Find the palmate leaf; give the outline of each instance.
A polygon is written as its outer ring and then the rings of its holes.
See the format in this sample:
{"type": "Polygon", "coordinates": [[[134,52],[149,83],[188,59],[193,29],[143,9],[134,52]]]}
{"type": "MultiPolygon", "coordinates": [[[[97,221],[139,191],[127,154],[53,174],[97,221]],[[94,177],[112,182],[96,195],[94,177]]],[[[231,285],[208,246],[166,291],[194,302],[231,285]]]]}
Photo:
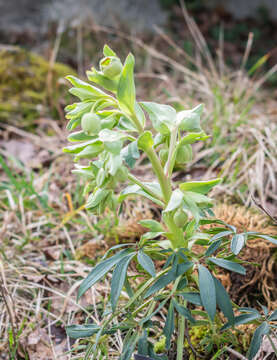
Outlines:
{"type": "Polygon", "coordinates": [[[157,292],[165,287],[175,279],[176,277],[175,273],[173,271],[169,271],[169,272],[159,278],[147,291],[144,296],[144,298],[146,298],[157,292]]]}
{"type": "Polygon", "coordinates": [[[222,331],[227,329],[233,326],[233,325],[235,326],[251,322],[260,318],[262,316],[258,313],[251,312],[251,313],[246,314],[242,314],[238,316],[235,317],[233,323],[231,323],[228,321],[221,329],[222,331]]]}
{"type": "Polygon", "coordinates": [[[174,322],[174,307],[173,300],[171,300],[168,310],[168,312],[163,332],[166,338],[166,349],[169,349],[171,342],[171,338],[173,334],[175,325],[174,322]]]}
{"type": "Polygon", "coordinates": [[[113,311],[115,311],[119,297],[123,287],[126,278],[128,266],[130,262],[135,255],[135,253],[132,253],[127,255],[120,260],[115,267],[112,278],[111,283],[111,292],[110,296],[111,300],[111,304],[113,311]]]}
{"type": "Polygon", "coordinates": [[[69,337],[75,339],[84,338],[89,337],[95,334],[99,331],[100,327],[98,325],[94,324],[87,324],[85,325],[71,325],[66,327],[66,332],[69,337]]]}
{"type": "Polygon", "coordinates": [[[236,234],[232,237],[231,244],[231,251],[236,255],[238,255],[240,251],[241,251],[245,244],[245,238],[244,234],[236,234]]]}
{"type": "Polygon", "coordinates": [[[206,251],[205,254],[205,256],[209,256],[213,254],[221,245],[222,241],[221,239],[214,241],[209,247],[206,251]]]}
{"type": "Polygon", "coordinates": [[[181,295],[184,299],[185,300],[195,305],[199,306],[203,306],[200,295],[200,293],[196,292],[183,292],[185,293],[181,293],[181,295]]]}
{"type": "Polygon", "coordinates": [[[262,342],[263,336],[269,333],[270,329],[268,324],[267,322],[263,322],[255,331],[253,336],[251,342],[248,354],[248,359],[251,360],[253,359],[259,350],[262,342]]]}
{"type": "Polygon", "coordinates": [[[154,277],[156,276],[155,267],[153,262],[151,258],[141,250],[138,251],[137,257],[138,263],[142,266],[145,271],[149,273],[152,277],[154,277]]]}
{"type": "Polygon", "coordinates": [[[268,319],[271,321],[276,321],[277,319],[277,309],[274,311],[273,312],[269,317],[268,319]]]}
{"type": "Polygon", "coordinates": [[[201,301],[211,320],[213,320],[215,316],[216,310],[216,291],[214,282],[213,277],[207,268],[202,265],[198,265],[199,281],[199,285],[201,301]]]}
{"type": "Polygon", "coordinates": [[[82,295],[90,288],[102,278],[107,274],[106,273],[124,257],[128,254],[130,250],[128,249],[124,249],[115,255],[103,261],[96,265],[86,278],[81,284],[78,290],[77,299],[78,301],[82,295]]]}
{"type": "Polygon", "coordinates": [[[186,262],[188,263],[175,264],[177,263],[173,264],[172,268],[164,275],[159,278],[147,291],[144,297],[145,298],[146,298],[152,295],[165,287],[170,283],[176,279],[181,275],[182,275],[193,266],[193,262],[186,262]]]}
{"type": "Polygon", "coordinates": [[[225,269],[244,275],[246,274],[246,271],[244,267],[239,264],[228,260],[216,258],[208,258],[208,260],[217,265],[225,269]]]}
{"type": "Polygon", "coordinates": [[[124,340],[123,347],[123,351],[120,357],[119,356],[119,360],[130,360],[132,356],[139,338],[140,334],[139,332],[134,331],[129,337],[128,334],[124,340]]]}
{"type": "Polygon", "coordinates": [[[220,231],[220,227],[219,230],[219,232],[213,236],[210,240],[210,242],[212,242],[219,239],[226,237],[232,234],[233,234],[233,232],[229,230],[224,231],[220,231]]]}
{"type": "Polygon", "coordinates": [[[193,323],[195,322],[195,320],[192,315],[189,309],[185,307],[184,306],[179,304],[176,300],[172,299],[175,310],[176,309],[178,313],[193,323]]]}
{"type": "Polygon", "coordinates": [[[220,309],[228,320],[230,324],[234,325],[234,314],[231,301],[229,296],[224,287],[221,283],[217,278],[213,277],[215,286],[216,294],[216,301],[220,309]]]}

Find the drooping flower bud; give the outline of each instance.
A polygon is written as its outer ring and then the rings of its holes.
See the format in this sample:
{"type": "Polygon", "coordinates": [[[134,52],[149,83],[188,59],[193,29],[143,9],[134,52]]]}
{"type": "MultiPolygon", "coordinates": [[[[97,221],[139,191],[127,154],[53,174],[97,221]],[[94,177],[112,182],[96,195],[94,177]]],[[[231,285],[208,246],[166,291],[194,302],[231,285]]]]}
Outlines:
{"type": "Polygon", "coordinates": [[[168,158],[169,150],[167,149],[161,149],[159,153],[159,156],[163,167],[166,163],[168,158]]]}
{"type": "Polygon", "coordinates": [[[183,227],[186,223],[188,221],[188,217],[187,213],[183,210],[182,209],[178,209],[174,215],[174,220],[175,224],[179,227],[183,227]]]}
{"type": "Polygon", "coordinates": [[[187,144],[178,149],[176,157],[176,164],[184,164],[192,160],[193,156],[192,148],[191,145],[187,144]]]}
{"type": "Polygon", "coordinates": [[[122,64],[119,58],[118,58],[114,56],[104,57],[100,62],[100,68],[106,78],[113,79],[118,76],[121,72],[122,68],[122,64]]]}
{"type": "Polygon", "coordinates": [[[85,133],[90,135],[94,135],[98,134],[101,129],[101,125],[100,122],[101,120],[99,116],[95,114],[91,113],[88,113],[84,114],[81,120],[81,125],[82,129],[85,133]]]}

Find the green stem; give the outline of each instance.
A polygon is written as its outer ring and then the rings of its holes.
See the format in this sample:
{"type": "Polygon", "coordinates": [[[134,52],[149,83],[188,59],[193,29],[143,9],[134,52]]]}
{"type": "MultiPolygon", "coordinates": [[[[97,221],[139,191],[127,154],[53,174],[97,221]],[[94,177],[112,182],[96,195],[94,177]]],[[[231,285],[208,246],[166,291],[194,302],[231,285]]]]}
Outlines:
{"type": "Polygon", "coordinates": [[[152,306],[152,302],[155,306],[155,300],[154,302],[153,298],[151,298],[147,301],[146,301],[141,305],[137,308],[136,309],[133,313],[132,311],[132,316],[133,318],[144,308],[148,305],[150,304],[150,309],[152,306]]]}
{"type": "Polygon", "coordinates": [[[169,201],[172,193],[170,182],[168,178],[164,174],[162,166],[156,153],[154,149],[153,148],[149,148],[146,153],[147,153],[149,159],[153,167],[153,169],[157,177],[160,184],[161,188],[164,198],[166,205],[169,201]]]}
{"type": "Polygon", "coordinates": [[[131,116],[131,119],[134,123],[140,135],[141,134],[142,134],[144,130],[144,129],[140,122],[135,113],[134,112],[131,116]]]}
{"type": "Polygon", "coordinates": [[[176,145],[177,135],[178,127],[174,128],[171,134],[170,140],[170,144],[168,156],[168,159],[165,166],[164,171],[166,176],[171,176],[173,169],[175,161],[176,156],[175,151],[176,145]]]}
{"type": "Polygon", "coordinates": [[[164,220],[171,233],[173,234],[173,240],[170,240],[174,250],[175,249],[181,247],[185,247],[185,249],[188,245],[185,241],[183,231],[175,224],[174,219],[174,214],[171,212],[164,214],[164,220]]]}
{"type": "MultiPolygon", "coordinates": [[[[165,205],[167,205],[171,197],[172,191],[171,183],[169,177],[164,172],[163,168],[159,159],[154,149],[151,147],[145,151],[152,165],[154,171],[158,179],[162,192],[164,199],[165,205]]],[[[184,245],[184,236],[182,230],[178,228],[174,222],[173,215],[174,214],[170,213],[166,217],[166,224],[168,227],[170,232],[174,236],[170,239],[173,248],[177,248],[184,245]]],[[[135,113],[132,115],[132,119],[140,134],[143,132],[143,128],[137,117],[135,113]]],[[[170,152],[174,154],[175,143],[176,145],[177,129],[171,137],[170,152]]],[[[170,159],[169,160],[169,174],[172,166],[170,159]]],[[[165,206],[162,207],[165,208],[165,206]]]]}
{"type": "Polygon", "coordinates": [[[179,313],[178,320],[178,329],[177,348],[177,356],[176,360],[182,360],[183,358],[184,341],[185,331],[185,317],[180,314],[179,313]]]}

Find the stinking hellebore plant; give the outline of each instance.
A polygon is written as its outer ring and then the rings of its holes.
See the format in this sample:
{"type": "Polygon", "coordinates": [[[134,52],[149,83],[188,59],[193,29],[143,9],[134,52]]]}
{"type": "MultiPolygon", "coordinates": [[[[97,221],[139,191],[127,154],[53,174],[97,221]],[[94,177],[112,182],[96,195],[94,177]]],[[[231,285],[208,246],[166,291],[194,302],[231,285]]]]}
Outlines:
{"type": "MultiPolygon", "coordinates": [[[[96,214],[102,214],[107,207],[115,211],[118,206],[122,211],[122,204],[128,196],[141,196],[151,200],[162,209],[161,222],[152,219],[139,221],[148,230],[137,243],[121,244],[112,247],[92,270],[79,287],[78,299],[113,269],[109,302],[102,314],[101,325],[89,323],[67,326],[67,334],[73,338],[92,337],[85,358],[98,359],[102,347],[100,343],[120,330],[124,340],[122,353],[118,355],[121,360],[130,359],[137,348],[139,354],[158,359],[167,359],[166,355],[155,355],[152,333],[165,337],[164,354],[169,350],[175,338],[177,345],[177,360],[182,360],[186,326],[209,324],[214,334],[217,305],[227,320],[228,328],[236,324],[231,301],[224,287],[214,275],[219,267],[245,275],[245,269],[236,257],[252,233],[237,234],[235,228],[217,220],[210,220],[206,217],[211,213],[212,201],[206,194],[222,179],[183,182],[177,188],[171,178],[175,165],[184,164],[192,159],[192,144],[209,138],[200,128],[200,117],[203,110],[203,105],[177,113],[173,107],[152,102],[137,102],[134,79],[134,57],[130,53],[123,64],[113,51],[105,44],[99,71],[93,68],[86,74],[92,85],[72,76],[67,77],[73,86],[69,91],[81,100],[66,107],[69,131],[81,126],[80,130],[69,134],[68,141],[75,143],[63,150],[75,155],[75,163],[84,158],[91,160],[86,166],[77,164],[74,172],[83,176],[88,180],[86,191],[90,193],[85,208],[96,214]],[[145,154],[151,164],[157,181],[145,182],[133,175],[132,170],[141,154],[145,154]],[[131,262],[135,263],[140,276],[130,281],[127,271],[131,262]],[[117,196],[114,191],[118,183],[129,184],[117,196]],[[165,322],[153,320],[154,315],[166,313],[165,322]],[[157,271],[155,267],[155,259],[164,260],[164,266],[157,271]],[[151,122],[153,131],[145,130],[146,115],[151,122]],[[208,224],[219,224],[204,231],[199,226],[208,224]],[[193,244],[202,246],[203,252],[193,252],[193,244]],[[194,310],[196,306],[202,306],[205,311],[194,310]]],[[[214,343],[210,343],[206,351],[211,351],[214,343]]],[[[277,241],[273,238],[269,238],[273,242],[277,241]]]]}

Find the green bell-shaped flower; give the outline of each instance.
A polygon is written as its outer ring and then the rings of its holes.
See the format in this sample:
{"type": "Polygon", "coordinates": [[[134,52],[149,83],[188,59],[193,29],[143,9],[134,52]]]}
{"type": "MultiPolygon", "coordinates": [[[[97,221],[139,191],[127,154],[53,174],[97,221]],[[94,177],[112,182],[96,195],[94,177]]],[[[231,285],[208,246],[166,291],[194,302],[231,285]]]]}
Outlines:
{"type": "Polygon", "coordinates": [[[101,119],[98,115],[91,113],[88,113],[84,114],[81,120],[81,126],[83,130],[86,134],[93,135],[97,135],[101,129],[101,122],[100,124],[101,119]]]}

